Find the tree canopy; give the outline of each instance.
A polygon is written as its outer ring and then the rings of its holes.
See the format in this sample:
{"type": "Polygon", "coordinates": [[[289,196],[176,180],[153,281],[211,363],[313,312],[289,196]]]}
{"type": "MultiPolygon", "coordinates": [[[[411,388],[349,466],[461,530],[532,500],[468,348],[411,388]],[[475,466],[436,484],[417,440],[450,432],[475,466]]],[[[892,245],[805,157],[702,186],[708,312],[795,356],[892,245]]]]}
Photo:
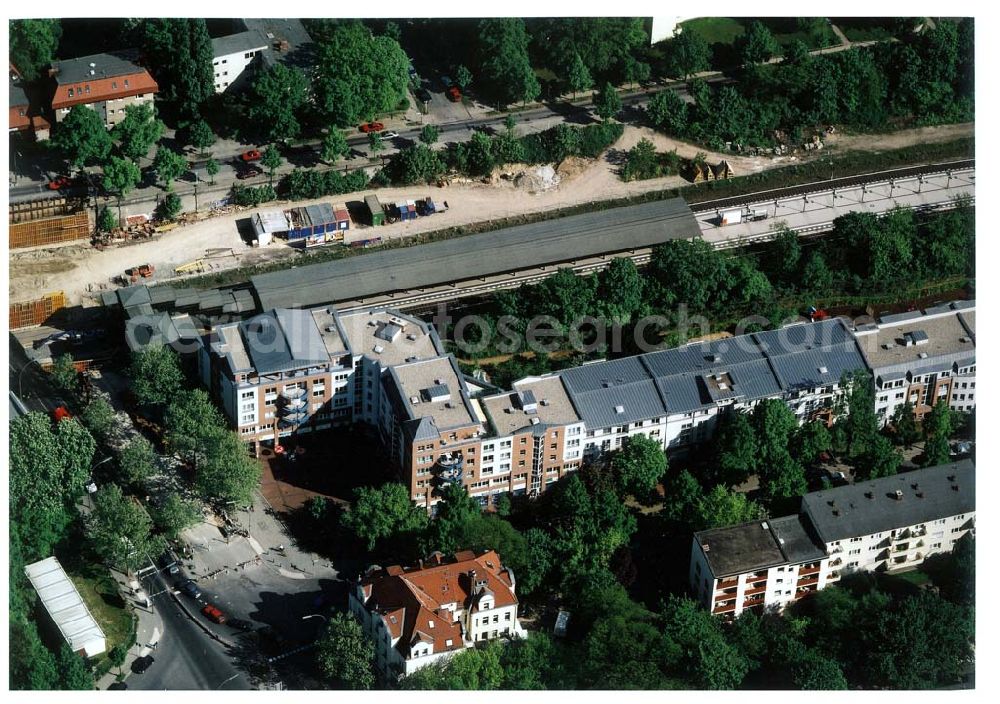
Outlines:
{"type": "Polygon", "coordinates": [[[131,389],[140,403],[152,405],[163,405],[172,400],[184,381],[178,356],[172,349],[166,346],[150,346],[133,352],[127,374],[131,382],[131,389]]]}
{"type": "Polygon", "coordinates": [[[111,134],[119,143],[122,155],[133,162],[138,162],[140,158],[146,157],[153,145],[157,143],[162,135],[165,128],[164,123],[156,117],[155,109],[153,103],[142,103],[125,106],[125,118],[114,127],[111,134]]]}
{"type": "Polygon", "coordinates": [[[9,24],[9,55],[11,64],[16,67],[22,78],[28,82],[34,81],[41,76],[43,71],[54,58],[62,31],[60,21],[56,19],[10,19],[9,24]]]}
{"type": "Polygon", "coordinates": [[[75,105],[61,122],[56,123],[52,131],[50,145],[62,154],[74,167],[81,168],[86,165],[104,162],[110,153],[112,146],[112,140],[105,126],[95,110],[82,105],[75,105]]]}
{"type": "Polygon", "coordinates": [[[301,131],[299,113],[307,102],[309,93],[309,83],[300,69],[277,63],[257,75],[250,89],[249,118],[265,142],[284,141],[298,137],[301,131]]]}
{"type": "Polygon", "coordinates": [[[320,670],[333,686],[340,688],[363,690],[372,688],[375,680],[373,666],[375,655],[374,643],[365,636],[360,625],[350,614],[338,613],[331,617],[322,632],[316,644],[316,659],[320,670]]]}
{"type": "Polygon", "coordinates": [[[487,91],[505,104],[533,101],[540,93],[540,86],[531,66],[528,50],[530,40],[523,20],[516,18],[495,18],[480,20],[478,27],[478,48],[481,82],[487,91]]]}

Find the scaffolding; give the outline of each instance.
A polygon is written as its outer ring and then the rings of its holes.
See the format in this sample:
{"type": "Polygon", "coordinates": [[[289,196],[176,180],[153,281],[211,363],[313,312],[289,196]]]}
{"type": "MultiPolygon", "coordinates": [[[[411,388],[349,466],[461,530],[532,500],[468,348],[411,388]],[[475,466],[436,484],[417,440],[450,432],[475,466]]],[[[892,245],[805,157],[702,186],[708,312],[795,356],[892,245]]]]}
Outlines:
{"type": "Polygon", "coordinates": [[[10,222],[9,249],[14,249],[55,244],[90,238],[91,230],[87,211],[80,211],[69,215],[64,215],[20,222],[10,222]]]}
{"type": "Polygon", "coordinates": [[[9,329],[13,330],[42,324],[47,319],[56,311],[66,306],[66,298],[64,292],[58,291],[46,295],[39,299],[27,302],[13,303],[9,305],[9,329]]]}

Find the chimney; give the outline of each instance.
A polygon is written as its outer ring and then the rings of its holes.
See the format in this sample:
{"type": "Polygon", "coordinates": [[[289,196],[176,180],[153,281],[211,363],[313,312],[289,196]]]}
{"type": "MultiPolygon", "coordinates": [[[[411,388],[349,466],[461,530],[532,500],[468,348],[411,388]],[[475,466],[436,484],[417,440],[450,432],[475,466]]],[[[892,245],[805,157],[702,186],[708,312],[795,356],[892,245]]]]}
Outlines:
{"type": "Polygon", "coordinates": [[[476,591],[476,578],[477,574],[475,569],[471,569],[469,573],[470,585],[470,593],[475,595],[476,591]]]}
{"type": "Polygon", "coordinates": [[[902,500],[903,496],[903,495],[902,491],[897,489],[894,493],[894,498],[897,500],[902,500]]]}

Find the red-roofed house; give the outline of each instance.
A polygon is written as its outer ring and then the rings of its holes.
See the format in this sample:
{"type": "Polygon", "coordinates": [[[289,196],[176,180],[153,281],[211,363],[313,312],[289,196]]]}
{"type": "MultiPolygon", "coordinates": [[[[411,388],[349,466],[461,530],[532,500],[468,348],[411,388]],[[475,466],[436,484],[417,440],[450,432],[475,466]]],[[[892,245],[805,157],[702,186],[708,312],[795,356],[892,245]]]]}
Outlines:
{"type": "Polygon", "coordinates": [[[478,554],[463,550],[450,559],[436,553],[416,567],[391,566],[385,569],[374,567],[356,584],[349,597],[349,607],[375,645],[375,663],[380,676],[388,680],[400,677],[481,641],[504,636],[524,636],[525,632],[518,623],[514,576],[511,570],[503,566],[495,550],[478,554]]]}
{"type": "Polygon", "coordinates": [[[50,72],[55,82],[55,91],[52,97],[52,108],[57,122],[61,122],[75,105],[84,105],[95,109],[107,127],[111,128],[125,118],[125,108],[130,105],[152,102],[159,89],[155,81],[145,68],[135,63],[131,54],[127,52],[115,52],[53,62],[50,72]]]}

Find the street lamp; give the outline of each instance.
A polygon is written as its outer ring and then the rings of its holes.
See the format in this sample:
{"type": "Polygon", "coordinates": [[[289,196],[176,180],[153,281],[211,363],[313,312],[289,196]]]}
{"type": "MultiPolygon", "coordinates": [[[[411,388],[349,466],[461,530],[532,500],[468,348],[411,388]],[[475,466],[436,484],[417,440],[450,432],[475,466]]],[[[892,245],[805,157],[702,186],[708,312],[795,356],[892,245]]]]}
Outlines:
{"type": "Polygon", "coordinates": [[[323,619],[324,623],[328,622],[328,618],[326,616],[316,613],[318,614],[312,614],[301,617],[303,621],[313,618],[318,618],[323,619]]]}
{"type": "Polygon", "coordinates": [[[28,363],[23,366],[20,371],[18,375],[18,394],[19,398],[22,397],[22,376],[25,370],[33,364],[38,363],[38,358],[32,358],[28,357],[28,363]]]}

